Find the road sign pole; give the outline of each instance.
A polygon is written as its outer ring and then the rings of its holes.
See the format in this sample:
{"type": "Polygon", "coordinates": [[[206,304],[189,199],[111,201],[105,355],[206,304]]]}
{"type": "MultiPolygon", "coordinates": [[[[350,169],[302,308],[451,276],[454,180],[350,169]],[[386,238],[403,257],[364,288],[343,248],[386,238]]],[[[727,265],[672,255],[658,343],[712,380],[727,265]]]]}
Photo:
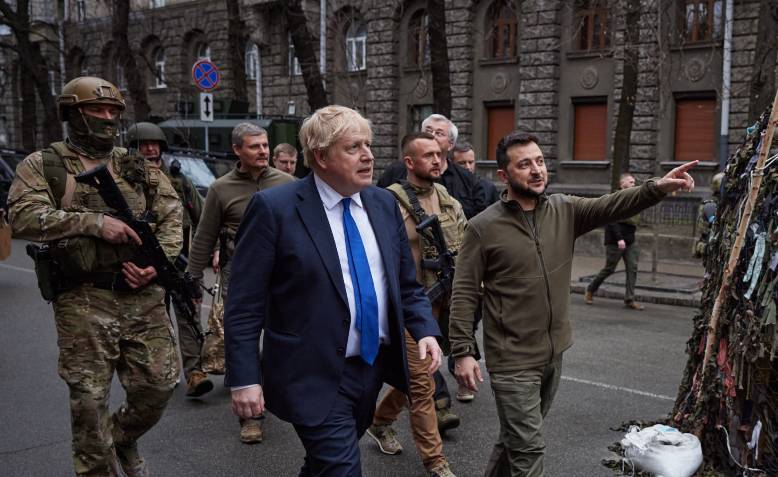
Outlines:
{"type": "Polygon", "coordinates": [[[204,148],[206,152],[209,152],[209,128],[207,124],[208,123],[205,123],[204,128],[204,133],[205,143],[204,148]]]}

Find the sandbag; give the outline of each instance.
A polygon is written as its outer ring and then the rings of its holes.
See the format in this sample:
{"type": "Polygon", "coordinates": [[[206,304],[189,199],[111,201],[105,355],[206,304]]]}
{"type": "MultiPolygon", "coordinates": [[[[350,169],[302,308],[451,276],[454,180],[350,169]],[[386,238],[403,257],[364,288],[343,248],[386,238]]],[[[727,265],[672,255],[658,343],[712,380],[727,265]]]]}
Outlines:
{"type": "Polygon", "coordinates": [[[642,429],[633,425],[621,441],[625,456],[632,465],[643,472],[648,472],[658,477],[691,477],[702,464],[702,451],[699,439],[692,434],[682,433],[675,428],[659,424],[642,429]]]}

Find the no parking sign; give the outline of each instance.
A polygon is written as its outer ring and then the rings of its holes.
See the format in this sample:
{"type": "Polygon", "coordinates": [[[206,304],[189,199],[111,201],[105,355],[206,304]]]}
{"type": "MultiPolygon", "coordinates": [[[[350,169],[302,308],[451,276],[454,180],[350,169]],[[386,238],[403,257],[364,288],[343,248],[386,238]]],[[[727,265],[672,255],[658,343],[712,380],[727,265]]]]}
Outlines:
{"type": "Polygon", "coordinates": [[[218,69],[214,63],[207,59],[198,60],[193,66],[192,71],[192,77],[196,86],[202,91],[205,92],[211,91],[217,87],[220,81],[220,74],[218,69]]]}

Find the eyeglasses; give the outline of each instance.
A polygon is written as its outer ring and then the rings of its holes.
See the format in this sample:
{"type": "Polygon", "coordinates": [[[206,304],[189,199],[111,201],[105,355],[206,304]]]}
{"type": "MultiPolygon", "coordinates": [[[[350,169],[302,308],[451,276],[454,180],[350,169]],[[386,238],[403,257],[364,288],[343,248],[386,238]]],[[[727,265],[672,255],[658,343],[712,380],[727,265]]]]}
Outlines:
{"type": "Polygon", "coordinates": [[[442,130],[434,130],[430,128],[428,128],[424,131],[435,136],[436,137],[448,137],[448,133],[442,130]]]}

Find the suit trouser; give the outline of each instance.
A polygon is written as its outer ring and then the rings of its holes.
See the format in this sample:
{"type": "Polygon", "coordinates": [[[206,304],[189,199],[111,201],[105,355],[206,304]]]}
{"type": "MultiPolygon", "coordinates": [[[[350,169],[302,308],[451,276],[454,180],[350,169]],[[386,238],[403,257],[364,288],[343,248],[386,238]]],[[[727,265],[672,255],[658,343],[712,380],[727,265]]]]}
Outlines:
{"type": "MultiPolygon", "coordinates": [[[[419,360],[419,348],[417,343],[406,330],[405,335],[410,385],[410,416],[411,428],[416,446],[425,468],[429,470],[441,464],[446,462],[442,449],[442,441],[437,426],[437,420],[433,398],[434,386],[433,380],[428,373],[431,359],[430,355],[424,360],[419,360]]],[[[393,423],[404,408],[409,406],[408,397],[401,391],[394,388],[389,388],[377,408],[373,420],[374,425],[387,425],[393,423]]]]}
{"type": "Polygon", "coordinates": [[[62,293],[55,301],[54,308],[59,350],[59,374],[69,387],[73,454],[75,473],[80,476],[115,476],[113,449],[114,443],[128,446],[133,444],[160,419],[168,400],[172,395],[179,370],[172,327],[165,310],[163,289],[153,285],[134,292],[115,292],[84,286],[62,293]],[[114,371],[126,393],[125,401],[112,416],[107,405],[114,371]]]}
{"type": "Polygon", "coordinates": [[[491,386],[494,394],[500,426],[500,441],[495,445],[485,473],[485,477],[542,477],[544,473],[544,462],[545,444],[542,432],[544,419],[552,404],[561,377],[562,355],[558,355],[546,365],[531,369],[515,371],[490,373],[491,386]]]}
{"type": "Polygon", "coordinates": [[[377,398],[383,383],[383,356],[386,352],[382,349],[372,366],[367,364],[359,357],[347,357],[337,395],[327,416],[321,424],[314,426],[293,425],[306,451],[305,462],[299,474],[300,477],[360,477],[362,473],[358,442],[372,421],[377,398]]]}
{"type": "Polygon", "coordinates": [[[608,276],[614,273],[619,261],[623,258],[625,264],[626,282],[624,301],[629,302],[634,301],[636,280],[639,254],[639,249],[637,242],[633,242],[623,250],[619,250],[617,245],[606,245],[606,264],[592,281],[587,288],[588,292],[595,293],[608,276]]]}

